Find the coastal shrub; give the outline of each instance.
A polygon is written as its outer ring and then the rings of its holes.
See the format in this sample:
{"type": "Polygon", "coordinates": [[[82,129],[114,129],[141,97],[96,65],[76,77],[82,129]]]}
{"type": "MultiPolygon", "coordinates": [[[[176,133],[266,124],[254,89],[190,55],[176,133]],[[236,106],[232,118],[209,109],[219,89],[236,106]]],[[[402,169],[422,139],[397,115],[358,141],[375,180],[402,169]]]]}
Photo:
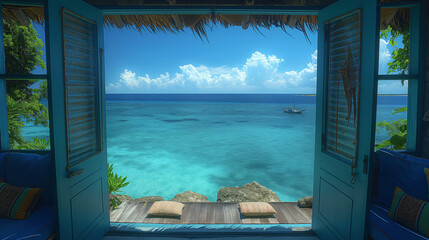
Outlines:
{"type": "Polygon", "coordinates": [[[123,177],[113,172],[113,164],[108,163],[108,185],[110,208],[115,208],[121,204],[123,202],[114,194],[121,192],[120,189],[128,185],[130,183],[126,181],[127,177],[123,177]]]}
{"type": "Polygon", "coordinates": [[[32,141],[25,141],[20,144],[21,145],[16,146],[16,149],[25,150],[46,150],[50,149],[50,143],[49,139],[45,138],[32,137],[32,141]]]}
{"type": "MultiPolygon", "coordinates": [[[[399,120],[385,121],[381,121],[377,123],[377,132],[382,132],[380,131],[386,130],[388,134],[389,139],[384,140],[380,143],[375,143],[376,150],[383,148],[394,150],[406,150],[407,128],[407,119],[397,119],[399,120]]],[[[407,112],[407,107],[401,107],[393,110],[392,115],[403,112],[407,112]]]]}

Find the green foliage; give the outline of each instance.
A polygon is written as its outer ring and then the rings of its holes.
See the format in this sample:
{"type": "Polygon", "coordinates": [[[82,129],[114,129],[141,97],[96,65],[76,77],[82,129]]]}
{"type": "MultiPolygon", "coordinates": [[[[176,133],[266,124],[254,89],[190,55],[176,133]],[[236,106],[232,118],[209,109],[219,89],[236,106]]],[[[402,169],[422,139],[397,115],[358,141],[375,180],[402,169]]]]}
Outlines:
{"type": "Polygon", "coordinates": [[[50,143],[49,139],[45,138],[32,137],[32,141],[26,141],[23,143],[16,147],[16,149],[25,150],[46,150],[50,149],[50,143]]]}
{"type": "MultiPolygon", "coordinates": [[[[410,36],[409,29],[403,29],[400,31],[394,30],[389,25],[386,29],[381,31],[380,38],[388,39],[388,43],[391,47],[395,47],[392,53],[392,61],[388,63],[388,69],[387,73],[393,73],[408,74],[409,60],[409,40],[410,36]],[[397,47],[398,43],[397,44],[397,39],[402,37],[403,48],[397,47]]],[[[402,80],[402,84],[404,84],[404,80],[402,80]]]]}
{"type": "MultiPolygon", "coordinates": [[[[10,148],[15,149],[25,149],[29,146],[38,146],[40,140],[26,142],[21,135],[24,124],[24,120],[38,125],[40,124],[46,127],[48,124],[48,109],[43,103],[47,98],[47,82],[36,80],[6,80],[7,98],[7,103],[9,126],[9,136],[10,148]]],[[[43,55],[43,43],[32,25],[26,26],[22,26],[13,20],[7,21],[3,20],[4,28],[4,42],[6,69],[6,74],[29,74],[38,67],[45,69],[46,67],[42,59],[43,55]]],[[[43,147],[47,144],[43,144],[39,147],[43,147]]]]}
{"type": "Polygon", "coordinates": [[[121,188],[126,187],[129,183],[130,182],[126,182],[127,177],[123,177],[113,172],[113,164],[108,164],[108,187],[109,195],[110,207],[115,208],[121,204],[122,202],[119,198],[114,195],[115,194],[119,193],[121,188]]]}
{"type": "MultiPolygon", "coordinates": [[[[383,148],[386,148],[394,150],[406,150],[407,126],[407,119],[397,119],[399,120],[385,121],[381,121],[377,123],[377,132],[383,131],[383,129],[387,131],[389,138],[390,139],[384,140],[380,143],[375,143],[376,150],[383,148]]],[[[407,112],[407,107],[401,107],[393,110],[392,115],[403,112],[407,112]]]]}
{"type": "Polygon", "coordinates": [[[24,143],[24,140],[21,134],[22,132],[22,128],[24,127],[24,123],[21,117],[21,112],[23,108],[24,103],[20,101],[16,101],[8,95],[7,94],[7,98],[8,120],[8,126],[9,142],[10,148],[13,148],[24,143]]]}
{"type": "Polygon", "coordinates": [[[32,25],[27,26],[23,26],[13,20],[7,21],[3,20],[4,32],[4,41],[6,69],[6,74],[28,74],[38,66],[44,69],[46,68],[45,64],[41,57],[43,56],[43,43],[32,25]]]}

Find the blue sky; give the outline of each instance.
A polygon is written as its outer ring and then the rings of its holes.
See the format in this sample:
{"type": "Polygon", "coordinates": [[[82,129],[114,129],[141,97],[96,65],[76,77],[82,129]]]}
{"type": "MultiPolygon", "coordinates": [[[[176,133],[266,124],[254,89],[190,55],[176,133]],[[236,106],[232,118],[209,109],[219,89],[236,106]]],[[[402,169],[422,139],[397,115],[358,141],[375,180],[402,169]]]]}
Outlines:
{"type": "MultiPolygon", "coordinates": [[[[312,94],[316,92],[317,52],[317,33],[308,33],[310,42],[306,41],[303,33],[297,30],[288,30],[288,35],[279,28],[261,29],[262,34],[250,28],[244,31],[241,27],[226,28],[214,26],[212,30],[208,29],[208,42],[196,36],[188,29],[179,33],[159,33],[155,34],[128,29],[119,30],[111,28],[104,28],[105,39],[105,69],[106,93],[299,93],[312,94]]],[[[389,94],[406,93],[407,86],[401,86],[400,81],[382,81],[379,85],[379,94],[389,94]]],[[[387,70],[387,64],[391,59],[392,50],[383,38],[380,42],[380,73],[385,74],[387,70]]],[[[36,29],[44,40],[42,26],[35,24],[36,29]]],[[[34,73],[45,73],[39,69],[34,73]]]]}
{"type": "Polygon", "coordinates": [[[307,42],[300,31],[291,31],[289,36],[277,27],[270,30],[262,30],[263,35],[252,29],[244,30],[240,27],[234,27],[226,29],[222,27],[215,27],[207,33],[209,42],[202,40],[195,36],[188,30],[177,34],[169,33],[162,33],[154,34],[129,30],[105,29],[106,84],[108,93],[257,93],[313,93],[315,89],[317,34],[309,34],[311,44],[307,42]]]}

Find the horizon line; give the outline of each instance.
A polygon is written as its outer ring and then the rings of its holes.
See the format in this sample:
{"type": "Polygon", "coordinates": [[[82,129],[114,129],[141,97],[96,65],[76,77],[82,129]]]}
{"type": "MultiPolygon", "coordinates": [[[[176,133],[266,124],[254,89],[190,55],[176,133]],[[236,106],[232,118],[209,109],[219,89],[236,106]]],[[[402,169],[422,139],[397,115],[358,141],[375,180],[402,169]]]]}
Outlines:
{"type": "MultiPolygon", "coordinates": [[[[316,93],[107,93],[105,94],[110,94],[115,95],[113,94],[130,95],[139,95],[143,94],[148,95],[167,95],[171,94],[194,95],[218,95],[222,94],[241,95],[239,94],[245,95],[243,94],[252,95],[291,95],[310,96],[316,96],[316,93]]],[[[408,96],[408,94],[400,93],[396,93],[398,94],[377,94],[377,96],[408,96]]]]}

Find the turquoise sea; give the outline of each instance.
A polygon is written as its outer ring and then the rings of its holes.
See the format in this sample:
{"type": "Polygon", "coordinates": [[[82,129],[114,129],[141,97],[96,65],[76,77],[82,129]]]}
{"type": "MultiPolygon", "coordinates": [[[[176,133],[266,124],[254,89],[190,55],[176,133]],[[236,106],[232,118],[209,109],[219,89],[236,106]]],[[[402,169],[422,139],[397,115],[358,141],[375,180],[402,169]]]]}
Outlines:
{"type": "MultiPolygon", "coordinates": [[[[123,189],[123,194],[129,195],[135,198],[147,196],[162,196],[166,199],[172,199],[175,194],[189,190],[206,195],[210,201],[216,201],[218,189],[228,186],[238,186],[256,181],[276,192],[282,201],[295,201],[303,197],[312,195],[315,130],[315,96],[277,94],[164,94],[107,94],[107,129],[108,161],[114,165],[114,171],[127,178],[130,184],[123,189]],[[290,105],[306,109],[302,115],[286,114],[282,110],[290,105]]],[[[406,118],[406,113],[392,116],[392,110],[397,107],[406,106],[406,96],[380,96],[379,101],[377,120],[391,120],[397,118],[406,118]]],[[[41,128],[28,126],[23,131],[27,138],[41,134],[41,128]]],[[[378,140],[385,138],[385,132],[377,135],[378,140]]]]}

